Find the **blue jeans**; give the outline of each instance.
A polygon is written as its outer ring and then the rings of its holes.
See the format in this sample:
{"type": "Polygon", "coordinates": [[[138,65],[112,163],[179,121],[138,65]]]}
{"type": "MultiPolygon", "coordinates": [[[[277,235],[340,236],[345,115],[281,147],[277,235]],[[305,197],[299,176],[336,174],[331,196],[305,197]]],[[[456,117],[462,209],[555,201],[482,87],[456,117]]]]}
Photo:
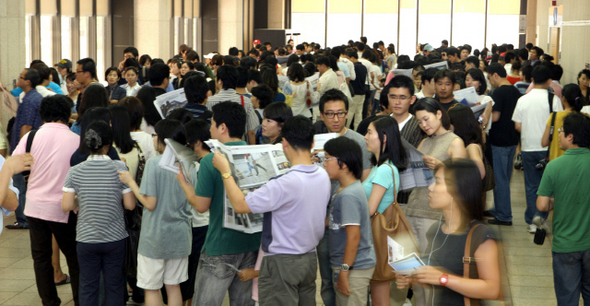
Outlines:
{"type": "Polygon", "coordinates": [[[318,259],[320,274],[322,281],[320,294],[323,301],[326,306],[336,306],[336,297],[334,285],[332,279],[332,269],[330,261],[329,247],[328,242],[328,230],[326,229],[324,236],[320,241],[316,249],[318,259]]]}
{"type": "Polygon", "coordinates": [[[19,190],[19,195],[18,200],[19,204],[15,212],[16,220],[19,224],[24,226],[27,228],[29,227],[26,216],[24,215],[24,211],[26,200],[27,185],[24,180],[22,173],[13,175],[13,181],[14,187],[19,190]]]}
{"type": "Polygon", "coordinates": [[[547,151],[535,151],[533,152],[522,152],[523,169],[524,171],[525,187],[527,207],[525,213],[525,220],[527,224],[531,224],[534,217],[538,215],[545,219],[547,218],[549,212],[539,212],[536,206],[537,195],[537,191],[541,181],[544,170],[537,170],[535,166],[542,159],[546,157],[547,151]]]}
{"type": "Polygon", "coordinates": [[[79,286],[80,302],[81,305],[99,305],[99,295],[100,279],[101,273],[104,278],[105,296],[105,305],[124,305],[125,289],[126,291],[124,270],[126,247],[126,239],[107,243],[84,243],[78,242],[77,246],[78,260],[80,271],[80,282],[79,286]]]}
{"type": "Polygon", "coordinates": [[[229,293],[230,305],[249,306],[254,305],[252,298],[252,280],[242,282],[232,266],[238,269],[252,268],[255,266],[257,255],[256,251],[227,255],[207,256],[205,249],[200,255],[195,284],[195,294],[192,302],[192,306],[203,305],[222,305],[224,299],[227,292],[229,293]]]}
{"type": "Polygon", "coordinates": [[[513,158],[516,150],[516,146],[500,147],[491,145],[493,160],[493,168],[495,179],[495,187],[493,191],[494,197],[494,208],[492,212],[497,219],[503,221],[512,221],[511,201],[510,190],[510,183],[513,167],[513,158]]]}
{"type": "Polygon", "coordinates": [[[581,292],[584,301],[584,305],[590,305],[590,250],[567,253],[552,253],[553,259],[554,287],[558,305],[578,305],[581,292]]]}

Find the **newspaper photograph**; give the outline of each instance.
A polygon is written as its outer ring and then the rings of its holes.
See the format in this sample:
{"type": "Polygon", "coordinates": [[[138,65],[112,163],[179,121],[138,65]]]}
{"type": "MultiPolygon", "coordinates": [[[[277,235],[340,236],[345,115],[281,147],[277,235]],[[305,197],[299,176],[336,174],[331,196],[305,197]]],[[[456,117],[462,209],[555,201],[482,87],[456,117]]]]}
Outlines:
{"type": "Polygon", "coordinates": [[[317,73],[313,75],[305,78],[306,81],[310,83],[310,91],[314,92],[317,91],[319,78],[319,73],[317,73]]]}
{"type": "Polygon", "coordinates": [[[404,139],[402,137],[402,144],[406,152],[408,162],[407,169],[400,173],[400,191],[411,189],[417,187],[425,187],[430,186],[434,179],[433,172],[425,163],[422,157],[424,154],[417,149],[404,139]]]}
{"type": "MultiPolygon", "coordinates": [[[[211,139],[205,143],[214,151],[218,151],[224,155],[230,163],[231,172],[237,184],[245,195],[257,189],[266,183],[271,179],[285,173],[290,169],[290,165],[286,157],[280,144],[274,145],[255,145],[233,146],[226,146],[216,140],[211,139]]],[[[225,201],[224,202],[224,227],[227,228],[250,234],[262,231],[263,214],[236,214],[224,190],[225,201]]]]}
{"type": "Polygon", "coordinates": [[[439,70],[446,69],[448,69],[448,62],[446,61],[442,61],[440,62],[427,65],[424,65],[424,69],[435,68],[439,70]]]}
{"type": "Polygon", "coordinates": [[[163,119],[165,119],[169,113],[173,110],[177,108],[182,108],[187,102],[187,100],[184,91],[184,87],[176,90],[163,94],[159,96],[154,100],[154,104],[158,112],[163,119]]]}

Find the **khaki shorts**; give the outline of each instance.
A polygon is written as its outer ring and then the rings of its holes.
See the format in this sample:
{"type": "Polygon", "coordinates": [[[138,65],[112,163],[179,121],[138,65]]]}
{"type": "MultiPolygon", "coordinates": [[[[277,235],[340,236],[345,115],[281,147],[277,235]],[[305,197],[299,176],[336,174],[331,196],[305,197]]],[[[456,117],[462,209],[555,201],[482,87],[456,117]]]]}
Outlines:
{"type": "Polygon", "coordinates": [[[159,290],[164,284],[171,285],[176,285],[187,280],[188,278],[188,257],[165,259],[155,259],[146,257],[138,253],[137,282],[137,287],[148,290],[159,290]]]}

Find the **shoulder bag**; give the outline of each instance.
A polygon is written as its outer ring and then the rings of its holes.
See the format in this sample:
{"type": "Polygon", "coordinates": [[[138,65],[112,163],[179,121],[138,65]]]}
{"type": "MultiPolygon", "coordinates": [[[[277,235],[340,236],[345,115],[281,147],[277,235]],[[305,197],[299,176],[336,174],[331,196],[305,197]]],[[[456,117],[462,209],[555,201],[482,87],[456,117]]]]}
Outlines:
{"type": "Polygon", "coordinates": [[[393,176],[393,184],[394,200],[382,214],[377,211],[371,217],[371,222],[376,258],[376,262],[375,271],[371,281],[391,281],[395,279],[395,274],[392,268],[388,263],[388,247],[387,238],[388,236],[404,247],[404,255],[414,252],[419,255],[419,250],[417,242],[413,232],[405,215],[397,202],[396,186],[395,181],[395,172],[391,164],[385,163],[391,168],[393,176]]]}

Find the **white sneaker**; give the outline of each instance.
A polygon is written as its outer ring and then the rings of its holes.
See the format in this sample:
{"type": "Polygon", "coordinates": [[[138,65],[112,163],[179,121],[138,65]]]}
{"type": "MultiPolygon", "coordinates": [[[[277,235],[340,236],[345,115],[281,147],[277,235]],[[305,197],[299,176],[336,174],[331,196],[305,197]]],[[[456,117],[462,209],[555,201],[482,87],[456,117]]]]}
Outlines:
{"type": "Polygon", "coordinates": [[[527,230],[528,232],[533,234],[536,233],[537,227],[538,229],[537,225],[533,224],[529,224],[527,230]]]}

